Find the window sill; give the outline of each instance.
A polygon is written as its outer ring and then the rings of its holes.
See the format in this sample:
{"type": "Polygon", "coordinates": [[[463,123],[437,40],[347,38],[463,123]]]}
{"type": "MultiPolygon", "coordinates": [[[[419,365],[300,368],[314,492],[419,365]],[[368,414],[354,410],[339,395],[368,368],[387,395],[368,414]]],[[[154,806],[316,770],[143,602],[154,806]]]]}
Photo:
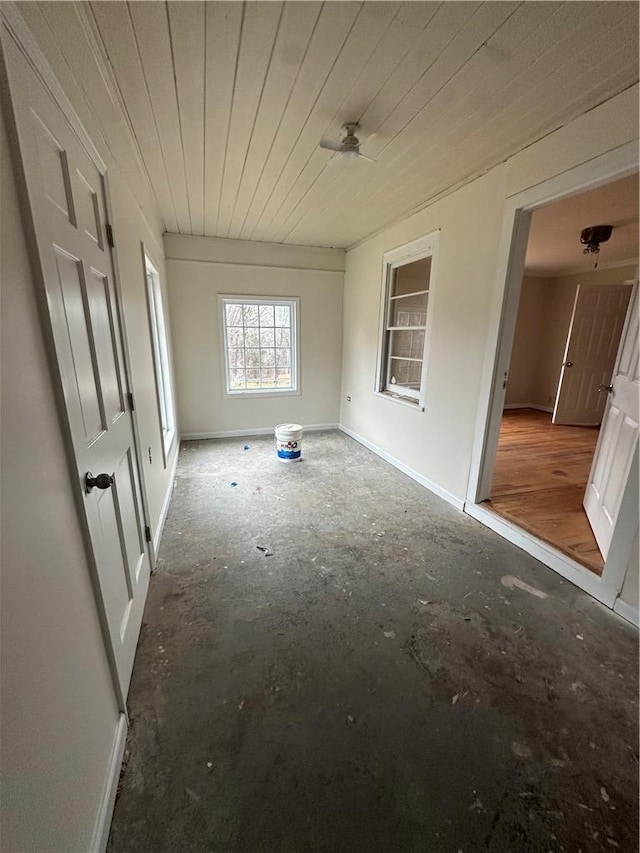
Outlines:
{"type": "Polygon", "coordinates": [[[298,389],[273,389],[271,390],[241,391],[224,391],[224,396],[231,399],[256,398],[260,398],[290,396],[300,396],[302,392],[298,389]]]}
{"type": "Polygon", "coordinates": [[[419,401],[410,399],[410,398],[400,395],[394,395],[393,393],[386,391],[374,391],[375,395],[386,399],[410,408],[415,411],[424,412],[426,407],[419,401]]]}
{"type": "Polygon", "coordinates": [[[165,469],[167,466],[167,461],[171,452],[174,442],[176,435],[176,430],[172,429],[165,434],[164,439],[164,443],[165,469]]]}

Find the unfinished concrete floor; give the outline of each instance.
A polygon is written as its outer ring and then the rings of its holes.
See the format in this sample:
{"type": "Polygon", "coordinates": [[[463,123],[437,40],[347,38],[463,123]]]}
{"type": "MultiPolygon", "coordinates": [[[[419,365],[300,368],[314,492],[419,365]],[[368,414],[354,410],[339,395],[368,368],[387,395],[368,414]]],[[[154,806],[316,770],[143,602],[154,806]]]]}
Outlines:
{"type": "Polygon", "coordinates": [[[148,601],[130,694],[129,758],[116,806],[109,846],[111,853],[181,851],[245,853],[452,853],[482,851],[638,851],[637,632],[628,624],[527,555],[415,483],[341,433],[306,434],[303,462],[283,466],[274,459],[272,438],[244,439],[186,443],[181,452],[176,486],[148,601]],[[531,586],[536,594],[514,585],[513,577],[531,586]]]}

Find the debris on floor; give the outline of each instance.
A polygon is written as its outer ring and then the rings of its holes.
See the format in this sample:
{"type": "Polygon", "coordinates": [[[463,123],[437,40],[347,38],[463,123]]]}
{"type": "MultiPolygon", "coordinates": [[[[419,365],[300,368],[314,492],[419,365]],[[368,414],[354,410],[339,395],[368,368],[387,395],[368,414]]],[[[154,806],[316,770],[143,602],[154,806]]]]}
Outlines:
{"type": "Polygon", "coordinates": [[[130,755],[115,808],[108,853],[174,853],[178,851],[344,851],[351,853],[478,853],[637,851],[638,705],[638,637],[633,628],[527,554],[440,499],[341,432],[314,433],[308,438],[314,462],[310,470],[264,465],[274,449],[272,436],[256,437],[238,465],[244,443],[235,438],[185,443],[181,448],[178,477],[147,602],[128,701],[130,755]],[[544,599],[513,582],[512,578],[548,595],[544,599]],[[243,477],[231,498],[228,490],[237,472],[243,477]]]}
{"type": "Polygon", "coordinates": [[[243,448],[244,451],[246,451],[250,449],[250,445],[246,444],[245,444],[243,448]]]}
{"type": "Polygon", "coordinates": [[[267,547],[261,546],[257,545],[259,546],[256,546],[257,550],[258,550],[264,553],[265,557],[268,557],[273,556],[273,552],[268,549],[267,547]]]}
{"type": "Polygon", "coordinates": [[[238,485],[239,484],[235,481],[232,481],[230,484],[231,487],[237,487],[238,485]]]}

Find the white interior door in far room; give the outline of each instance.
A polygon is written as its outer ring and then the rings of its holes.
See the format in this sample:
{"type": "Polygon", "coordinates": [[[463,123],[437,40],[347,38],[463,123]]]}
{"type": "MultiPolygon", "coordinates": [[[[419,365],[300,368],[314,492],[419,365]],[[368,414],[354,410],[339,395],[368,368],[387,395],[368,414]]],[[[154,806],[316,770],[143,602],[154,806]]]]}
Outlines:
{"type": "Polygon", "coordinates": [[[128,392],[119,307],[108,235],[105,168],[87,137],[82,143],[65,115],[12,38],[7,38],[4,47],[14,114],[54,348],[52,376],[60,378],[80,512],[84,520],[87,543],[107,649],[114,674],[114,684],[123,702],[128,690],[150,571],[150,559],[146,536],[140,479],[134,440],[134,427],[128,392]],[[98,479],[92,485],[89,474],[98,479]]]}
{"type": "Polygon", "coordinates": [[[631,284],[607,285],[578,284],[577,288],[552,419],[553,424],[599,426],[602,421],[607,395],[606,390],[610,384],[627,311],[631,290],[631,284]]]}
{"type": "Polygon", "coordinates": [[[606,394],[607,398],[604,418],[584,499],[584,507],[599,548],[606,559],[631,466],[638,464],[636,458],[639,434],[640,388],[639,349],[639,321],[638,288],[636,283],[617,359],[610,393],[606,394]]]}

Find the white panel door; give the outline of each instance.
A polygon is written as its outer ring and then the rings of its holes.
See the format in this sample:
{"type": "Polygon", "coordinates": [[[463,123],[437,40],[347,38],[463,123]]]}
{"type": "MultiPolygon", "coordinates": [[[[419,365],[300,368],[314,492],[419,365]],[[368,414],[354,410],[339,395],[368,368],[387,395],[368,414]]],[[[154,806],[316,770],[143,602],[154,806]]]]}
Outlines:
{"type": "Polygon", "coordinates": [[[599,548],[606,559],[630,468],[638,442],[640,397],[638,289],[636,285],[612,382],[612,389],[607,402],[605,414],[584,499],[584,507],[599,548]]]}
{"type": "Polygon", "coordinates": [[[552,420],[556,424],[598,426],[602,421],[607,395],[603,389],[610,384],[630,296],[631,284],[614,285],[578,285],[571,320],[552,420]]]}
{"type": "Polygon", "coordinates": [[[61,110],[12,40],[6,39],[6,56],[20,148],[43,280],[77,476],[77,485],[85,515],[96,590],[110,655],[123,698],[127,695],[150,571],[149,549],[146,541],[140,480],[134,443],[133,417],[128,405],[122,334],[111,252],[108,242],[105,175],[86,151],[61,110]],[[87,478],[90,472],[98,481],[92,488],[87,478]]]}

